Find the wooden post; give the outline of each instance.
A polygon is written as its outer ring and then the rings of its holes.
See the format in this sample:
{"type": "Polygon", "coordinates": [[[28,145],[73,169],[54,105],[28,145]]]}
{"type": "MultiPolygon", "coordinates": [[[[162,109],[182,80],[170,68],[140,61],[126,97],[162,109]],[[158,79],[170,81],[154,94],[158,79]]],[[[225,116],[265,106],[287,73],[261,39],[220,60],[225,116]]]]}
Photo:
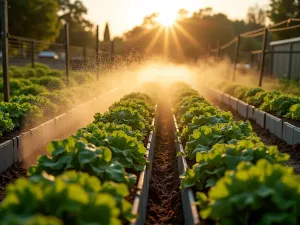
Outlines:
{"type": "Polygon", "coordinates": [[[65,61],[66,71],[66,85],[69,86],[69,27],[68,23],[66,23],[64,28],[65,32],[65,53],[66,57],[65,61]]]}
{"type": "Polygon", "coordinates": [[[99,80],[99,25],[97,25],[96,30],[96,50],[95,48],[96,54],[96,72],[97,80],[99,80]]]}
{"type": "Polygon", "coordinates": [[[239,54],[240,41],[240,37],[238,34],[237,39],[236,47],[235,51],[234,66],[232,81],[235,81],[236,72],[238,60],[239,54]]]}
{"type": "Polygon", "coordinates": [[[264,68],[265,60],[266,50],[268,38],[268,28],[266,28],[264,32],[263,43],[261,56],[260,69],[259,88],[260,87],[262,86],[263,77],[264,73],[264,68]]]}
{"type": "Polygon", "coordinates": [[[2,31],[1,29],[2,50],[2,62],[3,76],[4,96],[4,100],[5,102],[9,102],[10,96],[10,85],[9,81],[8,64],[8,12],[7,8],[8,8],[7,4],[7,0],[2,0],[1,2],[0,0],[1,22],[2,31]]]}

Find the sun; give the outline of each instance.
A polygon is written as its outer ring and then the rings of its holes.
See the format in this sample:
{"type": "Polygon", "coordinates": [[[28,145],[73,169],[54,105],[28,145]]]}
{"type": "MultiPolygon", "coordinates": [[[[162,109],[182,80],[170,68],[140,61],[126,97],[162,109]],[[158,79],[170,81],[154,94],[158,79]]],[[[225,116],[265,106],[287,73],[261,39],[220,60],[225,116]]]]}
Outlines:
{"type": "Polygon", "coordinates": [[[165,12],[167,11],[163,12],[159,13],[159,14],[157,19],[160,24],[165,27],[170,27],[175,24],[176,18],[176,14],[171,12],[165,12]]]}

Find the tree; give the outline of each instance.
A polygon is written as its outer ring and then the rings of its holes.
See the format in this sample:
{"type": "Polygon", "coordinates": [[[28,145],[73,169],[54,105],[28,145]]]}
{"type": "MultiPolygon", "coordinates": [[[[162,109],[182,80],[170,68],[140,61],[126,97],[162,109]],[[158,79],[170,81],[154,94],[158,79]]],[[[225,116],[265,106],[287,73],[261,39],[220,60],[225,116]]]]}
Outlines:
{"type": "Polygon", "coordinates": [[[178,14],[178,16],[182,19],[187,18],[189,13],[187,10],[182,8],[182,9],[179,10],[177,14],[178,14]]]}
{"type": "MultiPolygon", "coordinates": [[[[68,0],[57,0],[60,5],[59,16],[61,22],[69,24],[70,42],[71,45],[80,46],[91,47],[95,47],[95,36],[93,30],[94,27],[92,23],[85,18],[88,11],[84,4],[79,0],[74,1],[68,0]]],[[[65,30],[61,29],[57,42],[64,42],[64,31],[65,30]]]]}
{"type": "Polygon", "coordinates": [[[159,17],[159,13],[152,13],[152,14],[147,16],[144,18],[142,26],[147,28],[151,28],[155,26],[156,24],[157,26],[157,20],[156,22],[158,15],[159,17]]]}
{"type": "MultiPolygon", "coordinates": [[[[300,18],[300,1],[298,0],[271,0],[270,7],[269,16],[273,23],[277,23],[286,20],[290,18],[300,18]]],[[[278,38],[287,38],[296,37],[300,35],[300,33],[299,29],[295,29],[291,30],[277,33],[278,38]]]]}
{"type": "Polygon", "coordinates": [[[57,14],[59,7],[58,2],[51,0],[8,0],[9,10],[8,8],[9,20],[8,18],[9,32],[10,34],[25,37],[37,39],[51,42],[55,40],[58,36],[60,27],[59,18],[57,14]]]}
{"type": "Polygon", "coordinates": [[[251,23],[260,25],[264,26],[266,22],[266,15],[267,17],[266,11],[262,9],[262,8],[257,5],[256,5],[252,7],[249,7],[247,15],[247,19],[249,24],[251,24],[251,23]]]}
{"type": "Polygon", "coordinates": [[[59,0],[60,8],[60,19],[66,22],[70,23],[74,23],[79,25],[83,27],[88,29],[92,27],[92,23],[84,18],[86,17],[88,11],[87,9],[82,2],[83,1],[77,0],[73,2],[69,0],[59,0]]]}

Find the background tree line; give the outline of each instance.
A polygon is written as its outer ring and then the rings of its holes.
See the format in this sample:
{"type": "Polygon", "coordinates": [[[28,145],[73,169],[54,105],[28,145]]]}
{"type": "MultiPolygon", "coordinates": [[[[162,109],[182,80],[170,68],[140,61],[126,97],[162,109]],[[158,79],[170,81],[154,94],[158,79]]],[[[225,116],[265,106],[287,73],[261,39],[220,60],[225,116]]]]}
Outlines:
{"type": "MultiPolygon", "coordinates": [[[[169,51],[168,53],[172,58],[181,59],[183,54],[185,58],[196,59],[207,54],[211,48],[217,48],[218,43],[224,44],[231,40],[239,34],[266,26],[267,22],[276,23],[280,22],[289,18],[300,18],[300,1],[296,0],[270,0],[269,8],[263,9],[257,5],[250,7],[245,20],[232,20],[222,13],[214,13],[212,8],[201,9],[190,16],[187,11],[182,9],[178,12],[179,17],[176,25],[171,28],[168,35],[170,41],[167,43],[169,51]],[[180,43],[182,49],[180,49],[178,43],[180,43]],[[176,34],[175,38],[172,33],[176,34]]],[[[154,37],[159,33],[160,28],[156,23],[157,14],[153,14],[145,18],[144,23],[132,29],[124,35],[125,45],[125,49],[129,51],[133,48],[137,49],[144,54],[157,54],[164,53],[165,37],[166,31],[161,32],[157,39],[156,43],[149,53],[149,46],[154,37]]],[[[242,39],[240,47],[242,59],[249,61],[249,51],[258,50],[262,48],[262,36],[256,38],[242,39]]],[[[290,31],[270,34],[269,41],[274,40],[283,39],[300,36],[300,29],[295,29],[290,31]]],[[[234,57],[235,45],[221,52],[230,58],[234,57]]]]}
{"type": "MultiPolygon", "coordinates": [[[[249,8],[246,20],[231,20],[226,15],[218,13],[214,13],[211,8],[201,9],[191,15],[186,10],[182,9],[178,12],[178,18],[177,25],[172,29],[164,30],[158,25],[157,18],[157,12],[145,17],[142,24],[125,33],[122,37],[115,38],[118,50],[123,53],[130,52],[134,50],[147,55],[166,53],[170,57],[180,60],[183,58],[192,58],[196,59],[206,54],[210,48],[216,48],[218,42],[224,43],[232,39],[238,34],[265,26],[267,18],[273,23],[276,23],[291,17],[300,18],[300,0],[270,0],[269,9],[262,9],[257,6],[249,8]],[[165,51],[167,45],[169,50],[165,51]],[[170,40],[166,44],[166,39],[170,40]]],[[[63,42],[63,23],[68,22],[70,26],[71,45],[94,47],[94,25],[86,19],[88,10],[81,0],[8,0],[9,8],[9,30],[11,34],[26,37],[52,42],[63,42]]],[[[241,44],[242,52],[259,49],[261,48],[261,37],[243,40],[241,44]]],[[[300,28],[289,32],[279,33],[272,36],[273,40],[300,36],[300,28]]],[[[227,50],[227,55],[233,55],[234,46],[227,50]]]]}

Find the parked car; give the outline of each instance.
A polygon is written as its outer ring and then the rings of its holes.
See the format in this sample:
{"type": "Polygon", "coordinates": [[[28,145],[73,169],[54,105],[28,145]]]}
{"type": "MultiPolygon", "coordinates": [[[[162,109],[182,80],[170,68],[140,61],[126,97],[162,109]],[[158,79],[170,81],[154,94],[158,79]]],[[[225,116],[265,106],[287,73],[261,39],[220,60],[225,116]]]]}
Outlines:
{"type": "Polygon", "coordinates": [[[44,51],[40,52],[38,56],[39,58],[54,59],[59,59],[59,56],[53,51],[44,51]]]}

